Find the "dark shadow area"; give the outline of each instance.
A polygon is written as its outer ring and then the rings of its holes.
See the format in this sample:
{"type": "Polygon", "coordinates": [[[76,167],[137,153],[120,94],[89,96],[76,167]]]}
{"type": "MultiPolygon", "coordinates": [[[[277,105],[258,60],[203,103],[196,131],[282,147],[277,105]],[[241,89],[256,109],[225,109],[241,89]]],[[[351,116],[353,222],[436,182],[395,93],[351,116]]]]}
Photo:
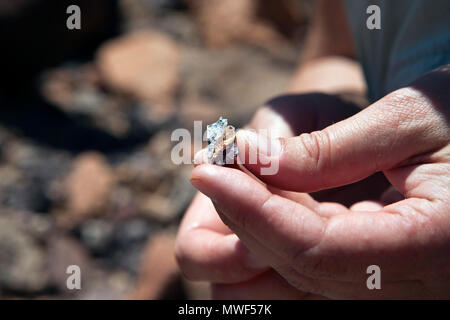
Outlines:
{"type": "Polygon", "coordinates": [[[379,201],[382,194],[386,191],[390,184],[382,172],[378,172],[358,182],[343,186],[311,193],[311,196],[316,200],[320,202],[336,202],[348,207],[357,202],[369,200],[375,201],[379,201]]]}
{"type": "Polygon", "coordinates": [[[294,135],[297,135],[323,129],[328,126],[334,123],[345,119],[359,112],[363,107],[353,102],[357,99],[350,99],[349,94],[345,95],[332,95],[320,93],[311,93],[307,94],[297,94],[283,95],[270,100],[266,104],[267,107],[274,111],[284,119],[289,125],[294,135]],[[299,109],[301,109],[301,116],[299,116],[299,109]]]}
{"type": "MultiPolygon", "coordinates": [[[[281,116],[290,126],[293,133],[297,135],[323,129],[332,124],[345,119],[357,113],[367,105],[366,100],[359,95],[351,92],[347,92],[337,95],[332,95],[317,93],[294,95],[284,95],[273,99],[268,102],[267,106],[281,116]],[[299,114],[299,108],[303,109],[299,114]]],[[[317,201],[328,201],[341,203],[346,206],[350,206],[356,202],[367,200],[378,200],[382,194],[390,185],[383,173],[377,173],[365,179],[352,184],[335,188],[315,192],[311,194],[317,201]]]]}
{"type": "Polygon", "coordinates": [[[411,84],[411,87],[419,91],[424,95],[431,101],[432,105],[437,111],[443,115],[448,123],[450,122],[450,64],[447,64],[423,76],[411,84]]]}
{"type": "Polygon", "coordinates": [[[0,65],[2,72],[0,78],[0,95],[10,97],[25,95],[33,84],[35,75],[44,68],[58,64],[64,60],[77,59],[87,59],[92,56],[98,46],[105,40],[118,34],[120,23],[117,0],[23,0],[21,1],[9,1],[0,7],[0,37],[2,41],[2,50],[0,50],[0,65]],[[81,13],[82,20],[81,30],[69,30],[66,25],[66,21],[70,14],[65,13],[68,5],[78,5],[82,8],[81,13]]]}
{"type": "Polygon", "coordinates": [[[34,99],[17,101],[6,103],[4,108],[0,109],[0,123],[25,137],[35,141],[40,144],[46,145],[54,148],[63,149],[75,153],[90,150],[96,150],[102,152],[109,152],[127,149],[131,149],[137,145],[147,142],[151,135],[161,129],[154,125],[151,129],[139,122],[139,119],[132,119],[132,129],[127,135],[122,138],[116,137],[100,129],[95,127],[71,114],[66,113],[62,111],[57,107],[36,96],[34,99]]]}

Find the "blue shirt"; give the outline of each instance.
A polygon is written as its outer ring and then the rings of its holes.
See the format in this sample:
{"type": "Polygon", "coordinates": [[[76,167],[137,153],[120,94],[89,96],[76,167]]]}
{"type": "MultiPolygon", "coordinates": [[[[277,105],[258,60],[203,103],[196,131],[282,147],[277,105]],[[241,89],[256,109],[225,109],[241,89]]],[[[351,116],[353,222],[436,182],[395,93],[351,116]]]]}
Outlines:
{"type": "Polygon", "coordinates": [[[368,87],[369,100],[374,101],[394,90],[407,85],[425,73],[443,65],[450,63],[450,0],[345,0],[345,6],[354,41],[358,56],[363,68],[368,87]],[[371,5],[378,5],[381,10],[381,29],[367,29],[366,22],[370,14],[366,13],[367,7],[371,5]]]}

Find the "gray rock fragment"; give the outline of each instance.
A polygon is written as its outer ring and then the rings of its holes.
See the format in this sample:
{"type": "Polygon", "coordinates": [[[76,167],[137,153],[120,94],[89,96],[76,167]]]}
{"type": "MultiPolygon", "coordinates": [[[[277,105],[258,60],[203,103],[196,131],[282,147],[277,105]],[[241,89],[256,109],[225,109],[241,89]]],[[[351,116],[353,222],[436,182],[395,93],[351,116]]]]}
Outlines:
{"type": "Polygon", "coordinates": [[[212,124],[207,126],[208,152],[208,161],[212,164],[216,164],[221,166],[225,164],[234,164],[234,159],[238,154],[238,148],[235,139],[235,128],[228,124],[228,120],[220,117],[218,121],[212,124]]]}

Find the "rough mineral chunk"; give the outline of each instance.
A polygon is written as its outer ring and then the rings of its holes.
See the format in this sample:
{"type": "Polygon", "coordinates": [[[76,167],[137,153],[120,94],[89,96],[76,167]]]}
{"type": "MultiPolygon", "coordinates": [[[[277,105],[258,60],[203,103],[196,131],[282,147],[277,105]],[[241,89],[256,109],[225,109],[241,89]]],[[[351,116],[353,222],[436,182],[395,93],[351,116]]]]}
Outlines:
{"type": "Polygon", "coordinates": [[[228,120],[220,117],[218,121],[212,124],[207,126],[208,152],[208,159],[209,163],[220,165],[228,164],[232,164],[236,155],[238,154],[238,149],[235,140],[235,128],[228,124],[228,120]]]}

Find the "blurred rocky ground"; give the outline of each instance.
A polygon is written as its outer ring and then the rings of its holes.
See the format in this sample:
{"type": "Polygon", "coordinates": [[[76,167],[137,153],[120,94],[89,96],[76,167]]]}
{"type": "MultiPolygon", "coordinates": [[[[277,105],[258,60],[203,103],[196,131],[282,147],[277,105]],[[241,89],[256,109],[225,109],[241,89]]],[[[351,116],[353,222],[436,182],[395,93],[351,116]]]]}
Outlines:
{"type": "Polygon", "coordinates": [[[170,158],[172,129],[181,128],[192,129],[194,120],[203,120],[205,125],[214,121],[221,115],[238,127],[246,123],[259,105],[272,96],[283,92],[295,67],[311,8],[310,1],[290,0],[79,0],[28,0],[14,1],[0,0],[0,33],[3,43],[0,55],[0,206],[0,298],[87,299],[139,299],[208,298],[208,285],[189,282],[181,277],[173,255],[174,236],[181,218],[195,191],[189,182],[190,165],[174,165],[170,158]],[[66,30],[66,9],[72,3],[81,7],[82,30],[66,30]],[[80,266],[82,275],[82,290],[68,290],[66,268],[73,264],[80,266]]]}

